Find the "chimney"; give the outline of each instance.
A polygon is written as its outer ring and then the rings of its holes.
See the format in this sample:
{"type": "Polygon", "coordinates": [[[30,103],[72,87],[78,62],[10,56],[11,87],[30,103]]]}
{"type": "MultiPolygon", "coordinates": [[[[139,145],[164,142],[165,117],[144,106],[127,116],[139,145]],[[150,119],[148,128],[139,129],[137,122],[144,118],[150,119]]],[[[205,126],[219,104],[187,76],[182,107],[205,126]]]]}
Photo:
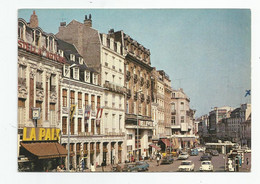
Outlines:
{"type": "Polygon", "coordinates": [[[66,22],[60,22],[59,32],[63,31],[64,30],[66,26],[66,22]]]}
{"type": "Polygon", "coordinates": [[[85,16],[84,25],[86,25],[88,27],[92,27],[91,13],[90,15],[89,13],[89,19],[86,14],[85,16]]]}
{"type": "Polygon", "coordinates": [[[33,13],[30,18],[30,23],[29,24],[31,28],[35,28],[38,27],[38,18],[36,14],[35,15],[35,11],[34,9],[33,13]]]}
{"type": "Polygon", "coordinates": [[[60,26],[66,26],[66,22],[60,22],[60,26]]]}

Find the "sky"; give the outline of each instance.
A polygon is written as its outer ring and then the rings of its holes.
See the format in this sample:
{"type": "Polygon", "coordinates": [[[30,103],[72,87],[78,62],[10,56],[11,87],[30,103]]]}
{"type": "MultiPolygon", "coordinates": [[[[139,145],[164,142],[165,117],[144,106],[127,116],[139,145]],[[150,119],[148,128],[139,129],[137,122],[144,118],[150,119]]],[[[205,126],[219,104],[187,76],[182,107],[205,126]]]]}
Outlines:
{"type": "Polygon", "coordinates": [[[67,24],[74,19],[82,23],[86,15],[92,14],[92,27],[102,33],[108,33],[109,29],[114,29],[115,31],[122,30],[145,47],[151,50],[151,64],[158,70],[164,70],[170,77],[173,90],[183,88],[184,92],[190,97],[190,107],[196,110],[196,117],[209,113],[213,107],[230,106],[235,108],[240,106],[243,103],[251,103],[251,96],[245,97],[246,90],[251,90],[251,13],[249,9],[20,9],[17,17],[25,19],[28,23],[33,10],[35,10],[39,21],[39,25],[45,32],[57,34],[60,22],[67,22],[67,24]]]}

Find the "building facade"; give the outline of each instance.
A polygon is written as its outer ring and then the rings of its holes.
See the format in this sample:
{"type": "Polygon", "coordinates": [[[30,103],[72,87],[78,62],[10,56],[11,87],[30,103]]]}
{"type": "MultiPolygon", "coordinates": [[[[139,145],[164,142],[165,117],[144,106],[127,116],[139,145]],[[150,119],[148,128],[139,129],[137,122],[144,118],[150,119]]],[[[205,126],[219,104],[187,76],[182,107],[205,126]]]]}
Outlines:
{"type": "MultiPolygon", "coordinates": [[[[103,109],[102,116],[100,122],[100,132],[103,136],[101,140],[108,142],[104,148],[99,152],[107,151],[106,157],[103,156],[103,160],[108,164],[116,163],[125,161],[125,157],[123,157],[126,146],[124,143],[125,139],[124,122],[124,87],[123,89],[124,81],[124,59],[121,45],[108,35],[106,34],[101,34],[96,30],[92,28],[92,22],[91,15],[86,15],[83,23],[73,20],[68,25],[64,22],[60,23],[59,31],[56,35],[58,38],[76,46],[78,52],[84,60],[87,66],[99,72],[99,76],[96,84],[103,86],[104,90],[102,109],[103,109]]],[[[98,163],[99,165],[102,159],[100,158],[98,163]]]]}
{"type": "Polygon", "coordinates": [[[196,142],[197,137],[194,133],[194,120],[195,110],[191,109],[190,108],[190,100],[186,94],[184,93],[183,89],[178,89],[180,90],[173,90],[172,94],[171,103],[171,125],[172,133],[173,137],[178,138],[180,147],[184,148],[188,147],[192,147],[196,142]]]}
{"type": "Polygon", "coordinates": [[[28,24],[24,19],[18,19],[18,156],[18,169],[22,171],[26,168],[32,171],[43,171],[55,169],[59,163],[63,162],[66,156],[67,152],[60,144],[60,128],[59,124],[61,118],[59,113],[60,111],[60,98],[62,71],[62,67],[65,61],[63,57],[58,53],[57,46],[57,38],[52,34],[45,33],[38,25],[38,18],[34,11],[28,24]]]}

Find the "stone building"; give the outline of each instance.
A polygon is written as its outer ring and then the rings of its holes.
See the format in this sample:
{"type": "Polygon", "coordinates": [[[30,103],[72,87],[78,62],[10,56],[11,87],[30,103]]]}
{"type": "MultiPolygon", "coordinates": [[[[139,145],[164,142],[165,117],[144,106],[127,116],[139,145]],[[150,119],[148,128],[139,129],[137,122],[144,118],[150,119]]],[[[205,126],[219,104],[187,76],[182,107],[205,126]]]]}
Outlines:
{"type": "MultiPolygon", "coordinates": [[[[105,159],[108,164],[121,162],[125,162],[125,152],[126,146],[124,143],[125,139],[124,118],[124,84],[124,58],[121,43],[117,41],[109,34],[101,34],[92,27],[92,20],[91,15],[86,15],[83,23],[73,20],[68,25],[64,22],[60,23],[59,32],[55,35],[60,39],[76,46],[78,52],[82,57],[87,66],[99,72],[97,84],[102,86],[104,89],[102,109],[103,109],[102,116],[100,122],[100,132],[103,136],[100,142],[106,142],[106,147],[103,148],[107,153],[105,159]]],[[[101,164],[99,160],[97,164],[101,164]]]]}
{"type": "Polygon", "coordinates": [[[60,138],[60,99],[61,88],[62,68],[65,61],[63,57],[58,53],[57,46],[57,40],[55,35],[46,33],[38,26],[38,19],[34,11],[29,23],[19,17],[18,22],[18,156],[18,169],[23,172],[25,168],[30,170],[28,171],[43,171],[55,169],[57,165],[64,161],[67,151],[59,144],[60,138]]]}
{"type": "Polygon", "coordinates": [[[153,131],[153,123],[151,119],[151,73],[152,69],[150,59],[150,51],[142,45],[128,35],[121,31],[114,32],[112,29],[109,35],[117,41],[121,43],[123,52],[125,57],[125,85],[126,89],[125,114],[125,125],[127,137],[126,143],[127,145],[127,154],[128,158],[132,155],[136,158],[138,158],[138,154],[144,156],[149,156],[149,145],[151,142],[153,131]]]}
{"type": "Polygon", "coordinates": [[[197,137],[194,133],[194,120],[195,110],[191,109],[190,108],[190,99],[184,92],[182,88],[181,89],[172,91],[171,105],[171,124],[172,134],[174,138],[178,138],[179,145],[183,148],[193,146],[196,141],[197,137]]]}

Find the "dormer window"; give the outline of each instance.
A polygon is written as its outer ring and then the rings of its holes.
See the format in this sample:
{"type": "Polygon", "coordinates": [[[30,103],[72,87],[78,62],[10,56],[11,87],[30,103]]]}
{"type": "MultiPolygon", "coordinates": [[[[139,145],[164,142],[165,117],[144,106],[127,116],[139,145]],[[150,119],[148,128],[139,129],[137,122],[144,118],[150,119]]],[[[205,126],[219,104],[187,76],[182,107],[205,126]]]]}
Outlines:
{"type": "Polygon", "coordinates": [[[93,74],[93,84],[97,84],[97,75],[95,74],[93,74]]]}
{"type": "Polygon", "coordinates": [[[70,72],[69,67],[68,65],[64,65],[64,77],[69,77],[70,76],[70,72]]]}
{"type": "Polygon", "coordinates": [[[23,38],[24,30],[24,24],[20,22],[19,21],[18,30],[18,38],[25,39],[23,38]]]}
{"type": "Polygon", "coordinates": [[[75,55],[74,54],[70,54],[70,59],[71,61],[75,61],[75,55]]]}
{"type": "Polygon", "coordinates": [[[85,81],[88,82],[90,81],[90,73],[86,71],[85,76],[85,81]]]}
{"type": "Polygon", "coordinates": [[[59,55],[62,57],[64,57],[64,53],[63,50],[58,50],[59,55]]]}
{"type": "Polygon", "coordinates": [[[82,66],[83,62],[83,58],[81,57],[78,58],[79,64],[81,64],[82,66]]]}

